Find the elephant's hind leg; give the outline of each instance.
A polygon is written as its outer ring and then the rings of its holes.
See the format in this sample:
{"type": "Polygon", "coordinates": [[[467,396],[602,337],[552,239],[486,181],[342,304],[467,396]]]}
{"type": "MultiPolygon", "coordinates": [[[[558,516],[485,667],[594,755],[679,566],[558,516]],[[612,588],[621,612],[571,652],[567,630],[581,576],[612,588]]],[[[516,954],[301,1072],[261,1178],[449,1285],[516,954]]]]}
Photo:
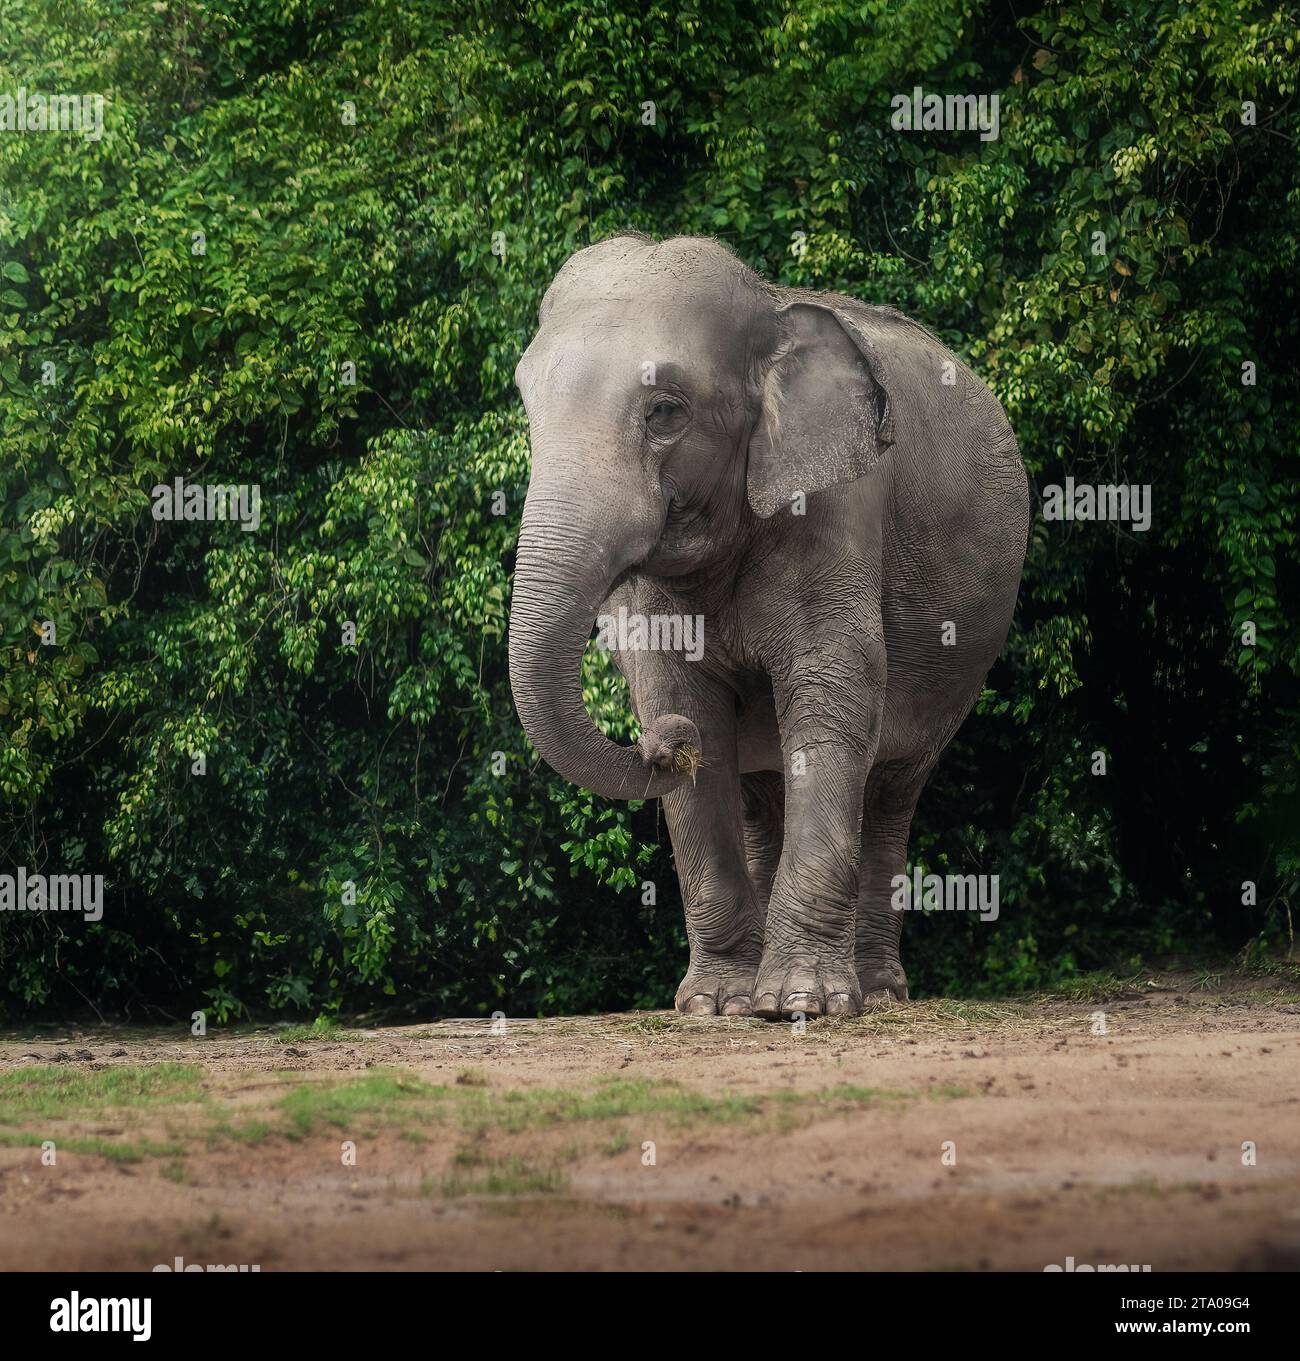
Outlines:
{"type": "Polygon", "coordinates": [[[908,981],[899,955],[903,915],[892,906],[894,876],[905,874],[909,834],[914,812],[932,764],[921,767],[892,763],[874,768],[865,788],[860,861],[860,885],[857,909],[855,958],[864,1004],[908,999],[908,981]]]}

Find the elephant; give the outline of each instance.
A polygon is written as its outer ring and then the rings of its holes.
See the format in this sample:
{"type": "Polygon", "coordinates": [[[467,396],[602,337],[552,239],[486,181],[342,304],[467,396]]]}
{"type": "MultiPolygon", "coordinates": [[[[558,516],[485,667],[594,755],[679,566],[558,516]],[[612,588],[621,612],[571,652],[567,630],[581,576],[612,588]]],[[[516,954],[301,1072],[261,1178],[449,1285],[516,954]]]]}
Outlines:
{"type": "Polygon", "coordinates": [[[896,310],[838,294],[770,284],[715,239],[622,232],[573,253],[558,271],[540,304],[538,328],[514,372],[529,424],[532,464],[517,540],[508,643],[511,689],[526,736],[543,759],[569,782],[612,799],[661,799],[684,903],[690,960],[675,1003],[683,1014],[783,1018],[857,1015],[866,1004],[909,999],[891,883],[905,871],[910,824],[925,780],[975,701],[1010,629],[1028,537],[1030,496],[1016,441],[1003,409],[982,381],[923,326],[896,310]],[[641,738],[625,747],[601,734],[582,700],[581,663],[597,622],[628,687],[641,738]],[[704,646],[688,653],[671,623],[700,621],[704,646]]]}

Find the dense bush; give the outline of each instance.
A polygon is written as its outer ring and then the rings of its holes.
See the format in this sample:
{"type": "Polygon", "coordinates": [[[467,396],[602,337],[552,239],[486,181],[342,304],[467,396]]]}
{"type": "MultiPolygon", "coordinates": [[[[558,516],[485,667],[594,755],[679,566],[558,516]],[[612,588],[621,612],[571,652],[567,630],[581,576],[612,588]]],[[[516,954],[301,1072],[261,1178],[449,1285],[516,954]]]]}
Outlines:
{"type": "MultiPolygon", "coordinates": [[[[1002,877],[1002,922],[910,918],[905,959],[920,989],[1018,988],[1144,952],[1284,939],[1295,885],[1300,638],[1296,620],[1297,28],[1278,0],[1088,0],[1035,10],[971,0],[440,3],[427,0],[8,0],[0,20],[0,90],[102,92],[105,134],[0,131],[0,793],[0,866],[105,874],[109,897],[102,923],[23,913],[0,918],[0,1006],[11,1017],[89,1005],[134,1016],[398,1007],[457,1012],[665,1005],[685,964],[680,905],[657,806],[612,806],[566,787],[530,752],[513,711],[504,661],[512,546],[527,476],[527,429],[510,380],[546,284],[570,251],[621,227],[715,234],[770,277],[896,304],[928,323],[981,372],[1005,404],[1036,488],[1065,479],[1152,484],[1152,527],[1035,521],[1017,624],[985,695],[924,796],[912,853],[931,867],[978,867],[1002,877]],[[155,521],[149,491],[175,478],[261,485],[262,526],[155,521]],[[889,101],[914,88],[999,95],[1001,136],[893,131],[889,101]]],[[[587,699],[611,734],[632,732],[619,684],[591,657],[587,699]]]]}

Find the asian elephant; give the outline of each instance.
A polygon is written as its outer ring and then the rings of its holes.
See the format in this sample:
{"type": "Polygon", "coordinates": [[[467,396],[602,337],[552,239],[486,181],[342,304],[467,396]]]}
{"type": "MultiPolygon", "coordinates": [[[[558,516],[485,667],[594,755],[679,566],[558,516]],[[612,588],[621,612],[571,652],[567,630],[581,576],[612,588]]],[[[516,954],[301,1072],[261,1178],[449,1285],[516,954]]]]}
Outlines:
{"type": "Polygon", "coordinates": [[[1028,485],[1008,419],[983,382],[920,325],[892,309],[833,294],[770,285],[713,239],[622,234],[575,253],[555,276],[540,307],[539,328],[515,372],[531,427],[532,469],[518,541],[509,637],[511,687],[526,734],[546,761],[572,783],[615,799],[662,798],[684,900],[691,961],[675,1000],[683,1013],[783,1017],[857,1014],[865,999],[908,997],[890,881],[904,872],[910,823],[924,780],[975,700],[1009,630],[1028,536],[1028,485]],[[598,732],[583,703],[579,667],[598,615],[643,730],[637,747],[620,747],[598,732]],[[679,637],[700,620],[704,645],[687,652],[679,637]]]}

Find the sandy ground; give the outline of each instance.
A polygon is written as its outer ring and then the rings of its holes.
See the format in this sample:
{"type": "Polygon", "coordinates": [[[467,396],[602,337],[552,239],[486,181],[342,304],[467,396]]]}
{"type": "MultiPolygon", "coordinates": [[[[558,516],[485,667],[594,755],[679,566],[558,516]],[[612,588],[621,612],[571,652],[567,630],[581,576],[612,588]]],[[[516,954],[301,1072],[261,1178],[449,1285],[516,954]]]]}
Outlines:
{"type": "Polygon", "coordinates": [[[1300,1268],[1300,1002],[1292,982],[1146,975],[1109,1000],[903,1004],[850,1021],[792,1025],[647,1014],[508,1023],[499,1035],[483,1020],[336,1032],[322,1037],[274,1028],[208,1035],[108,1028],[47,1029],[0,1036],[0,1269],[143,1269],[175,1261],[282,1269],[1041,1269],[1051,1263],[1151,1265],[1152,1270],[1300,1268]],[[54,1141],[56,1164],[42,1162],[41,1140],[54,1141]]]}

